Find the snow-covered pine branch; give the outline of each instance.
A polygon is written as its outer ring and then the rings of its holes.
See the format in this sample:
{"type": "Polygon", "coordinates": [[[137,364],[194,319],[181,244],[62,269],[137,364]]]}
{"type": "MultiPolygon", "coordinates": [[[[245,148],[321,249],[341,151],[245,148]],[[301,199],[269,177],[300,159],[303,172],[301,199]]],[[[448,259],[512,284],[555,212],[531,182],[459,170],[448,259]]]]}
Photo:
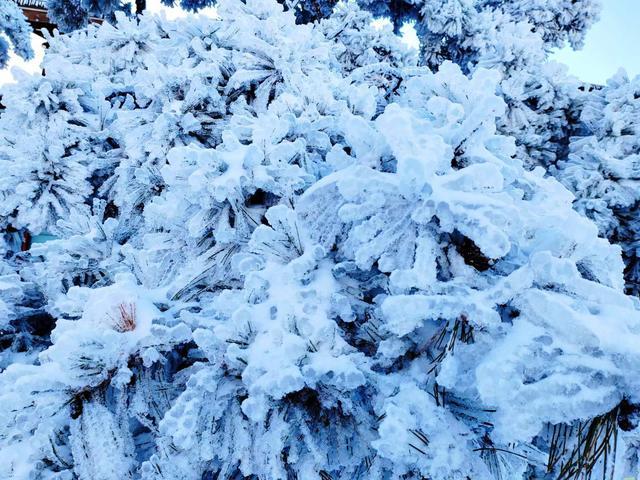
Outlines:
{"type": "Polygon", "coordinates": [[[580,122],[571,141],[567,160],[561,163],[553,172],[577,197],[575,205],[578,210],[596,222],[602,235],[622,247],[625,260],[627,288],[629,293],[636,296],[640,295],[640,265],[639,261],[640,219],[640,77],[630,80],[622,70],[602,88],[594,88],[583,96],[579,109],[581,113],[580,122]]]}
{"type": "Polygon", "coordinates": [[[0,69],[5,68],[9,58],[9,54],[11,50],[22,58],[27,60],[33,57],[33,51],[30,44],[30,35],[32,31],[19,6],[12,0],[0,0],[0,69]]]}
{"type": "Polygon", "coordinates": [[[501,74],[477,66],[471,75],[447,60],[436,73],[419,66],[391,33],[370,28],[370,16],[349,4],[318,25],[297,25],[294,14],[272,0],[223,1],[219,20],[196,16],[173,22],[154,16],[126,19],[51,39],[43,75],[6,89],[7,109],[0,116],[1,225],[13,233],[4,240],[0,311],[13,314],[0,327],[17,329],[29,311],[15,307],[29,303],[55,320],[45,332],[35,332],[24,356],[3,350],[0,384],[0,476],[15,479],[365,479],[533,479],[610,472],[614,435],[619,438],[617,472],[637,474],[634,409],[639,400],[640,312],[636,299],[625,296],[620,248],[599,237],[597,226],[572,209],[573,195],[540,168],[527,170],[515,140],[499,131],[507,106],[501,95],[501,74]],[[15,234],[55,233],[56,239],[17,253],[15,234]],[[589,444],[576,432],[591,431],[589,444]]]}

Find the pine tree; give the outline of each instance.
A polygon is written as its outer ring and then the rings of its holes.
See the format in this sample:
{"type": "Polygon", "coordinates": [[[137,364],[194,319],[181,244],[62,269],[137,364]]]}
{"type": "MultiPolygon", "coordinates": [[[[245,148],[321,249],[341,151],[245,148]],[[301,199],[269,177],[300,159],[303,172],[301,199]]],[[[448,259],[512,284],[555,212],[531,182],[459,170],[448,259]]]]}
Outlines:
{"type": "MultiPolygon", "coordinates": [[[[421,66],[390,31],[371,28],[372,15],[350,3],[320,23],[297,25],[295,13],[271,0],[226,0],[219,5],[220,19],[193,17],[173,22],[147,15],[52,38],[41,75],[12,88],[0,138],[3,225],[16,231],[5,241],[0,292],[3,336],[2,359],[0,382],[0,474],[3,478],[158,479],[509,479],[572,478],[615,471],[637,474],[637,422],[640,307],[625,294],[620,248],[600,237],[597,226],[572,208],[573,195],[540,168],[525,167],[521,141],[505,134],[504,70],[479,63],[472,70],[443,58],[437,72],[421,66]],[[25,355],[16,355],[14,332],[23,332],[33,310],[47,316],[50,331],[33,332],[25,355]],[[15,237],[52,233],[57,238],[17,253],[15,237]]],[[[548,24],[531,13],[545,28],[535,41],[556,42],[572,37],[568,24],[548,24]]],[[[627,135],[635,118],[631,109],[618,131],[627,135]]],[[[628,138],[614,138],[615,149],[629,149],[628,138]]],[[[610,105],[630,95],[614,88],[610,105]]],[[[489,17],[519,14],[508,9],[489,17]]]]}

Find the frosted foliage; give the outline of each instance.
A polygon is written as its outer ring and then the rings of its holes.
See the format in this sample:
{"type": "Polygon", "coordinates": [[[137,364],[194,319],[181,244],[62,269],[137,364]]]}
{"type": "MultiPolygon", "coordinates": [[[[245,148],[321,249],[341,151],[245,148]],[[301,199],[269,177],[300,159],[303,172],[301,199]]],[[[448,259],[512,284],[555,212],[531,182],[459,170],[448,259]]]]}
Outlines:
{"type": "Polygon", "coordinates": [[[596,0],[517,0],[508,2],[495,0],[425,0],[401,2],[393,2],[370,0],[359,0],[359,4],[377,16],[389,17],[397,28],[408,21],[413,21],[420,41],[424,60],[428,65],[435,67],[448,59],[458,63],[465,69],[479,62],[502,60],[506,66],[515,62],[526,62],[543,55],[553,47],[560,47],[568,43],[575,48],[580,48],[587,29],[597,20],[601,4],[596,0]]]}
{"type": "MultiPolygon", "coordinates": [[[[86,26],[91,17],[103,19],[111,21],[115,19],[116,13],[126,12],[130,14],[131,6],[128,2],[123,3],[119,0],[45,0],[39,3],[45,6],[48,19],[59,29],[65,32],[72,31],[86,26]]],[[[16,0],[0,0],[0,70],[6,66],[10,50],[26,60],[32,59],[33,55],[31,44],[31,37],[32,29],[16,0]]],[[[141,5],[146,4],[145,0],[141,0],[141,5]]]]}
{"type": "Polygon", "coordinates": [[[376,123],[398,163],[396,172],[382,172],[360,167],[331,174],[302,196],[316,237],[364,270],[373,267],[390,274],[388,293],[377,296],[380,309],[376,329],[383,332],[376,359],[389,367],[408,357],[424,365],[414,373],[418,382],[430,377],[418,371],[435,373],[432,379],[456,399],[452,410],[474,398],[497,408],[491,435],[494,442],[517,443],[536,435],[546,422],[554,424],[595,414],[587,413],[595,403],[614,405],[622,399],[616,391],[620,376],[632,364],[592,364],[590,359],[577,377],[572,365],[576,357],[591,357],[590,348],[602,349],[608,337],[622,350],[603,361],[626,357],[635,347],[618,343],[616,334],[602,332],[595,316],[608,315],[607,325],[637,335],[637,324],[620,325],[618,308],[633,310],[633,301],[614,291],[620,291],[620,262],[616,249],[595,238],[595,227],[568,208],[572,198],[553,181],[544,179],[539,171],[525,174],[511,158],[513,144],[495,134],[493,118],[502,104],[497,97],[476,98],[470,109],[460,102],[472,98],[469,91],[486,91],[491,78],[481,71],[470,81],[450,67],[435,75],[408,84],[399,104],[413,105],[425,98],[423,118],[405,106],[390,105],[376,123]],[[607,270],[607,264],[592,256],[593,248],[609,250],[609,259],[618,265],[615,279],[607,270]],[[618,299],[607,313],[590,303],[602,295],[618,299]],[[458,169],[450,164],[460,138],[467,146],[465,155],[456,159],[458,169]],[[456,355],[435,355],[449,331],[449,342],[456,355]],[[325,217],[314,213],[330,197],[335,199],[325,217]],[[554,395],[553,407],[547,402],[549,394],[573,391],[564,401],[554,395]],[[445,83],[449,98],[437,95],[445,83]],[[576,248],[588,237],[592,246],[576,248]],[[501,317],[507,307],[509,322],[501,317]],[[566,206],[559,214],[558,202],[566,206]],[[570,233],[563,226],[574,225],[570,233]],[[560,325],[552,319],[563,318],[560,325]]]}
{"type": "Polygon", "coordinates": [[[2,95],[7,107],[0,119],[3,136],[0,145],[0,160],[4,173],[0,182],[0,197],[2,201],[2,216],[16,228],[28,228],[32,233],[57,232],[56,221],[74,214],[87,214],[89,198],[93,191],[104,179],[105,173],[112,169],[117,145],[105,130],[110,121],[110,104],[98,95],[99,87],[96,83],[96,73],[84,65],[74,65],[67,59],[51,54],[45,65],[51,77],[37,79],[24,76],[18,84],[6,87],[2,95]],[[59,71],[74,71],[74,75],[58,75],[59,71]]]}
{"type": "Polygon", "coordinates": [[[548,61],[547,57],[553,48],[562,47],[568,42],[573,48],[579,48],[587,30],[598,18],[600,7],[599,1],[539,0],[506,1],[488,0],[447,0],[407,2],[393,2],[360,0],[360,4],[378,16],[389,17],[397,29],[408,21],[413,22],[420,44],[420,61],[435,71],[446,61],[455,61],[467,74],[478,68],[498,69],[504,75],[498,90],[508,106],[498,125],[501,132],[516,139],[519,156],[529,169],[539,165],[546,168],[566,158],[566,152],[572,128],[578,123],[579,112],[575,112],[574,100],[580,96],[579,83],[568,77],[564,69],[548,61]]]}
{"type": "Polygon", "coordinates": [[[601,7],[601,0],[519,0],[507,2],[498,2],[494,0],[484,0],[485,4],[490,5],[501,4],[507,13],[511,13],[515,18],[525,19],[535,27],[536,31],[541,31],[544,41],[552,46],[561,46],[566,40],[575,48],[582,47],[585,32],[598,18],[601,7]]]}
{"type": "MultiPolygon", "coordinates": [[[[569,78],[565,70],[547,59],[552,49],[570,43],[572,47],[579,48],[586,32],[599,16],[600,4],[596,1],[540,0],[509,1],[481,0],[448,0],[405,2],[393,2],[360,0],[359,4],[372,12],[374,16],[390,18],[397,30],[411,21],[420,42],[420,61],[435,71],[445,62],[451,61],[459,65],[466,74],[481,68],[498,70],[504,74],[498,91],[508,106],[498,124],[501,132],[516,139],[519,156],[529,169],[539,165],[547,168],[566,158],[567,146],[572,129],[578,121],[579,113],[575,111],[574,100],[580,96],[580,85],[576,80],[569,78]]],[[[377,68],[370,63],[369,70],[377,68]]],[[[349,44],[357,43],[355,38],[349,44]]]]}
{"type": "Polygon", "coordinates": [[[372,25],[373,17],[367,12],[362,10],[353,2],[339,3],[333,15],[322,22],[322,28],[327,38],[336,40],[336,47],[342,49],[337,54],[346,72],[350,73],[364,67],[372,68],[381,65],[387,65],[393,68],[416,65],[415,52],[410,49],[395,35],[387,23],[378,27],[372,25]]]}
{"type": "Polygon", "coordinates": [[[595,221],[602,235],[621,245],[625,256],[627,288],[634,296],[640,292],[640,274],[638,256],[640,225],[638,217],[640,165],[640,77],[630,80],[622,71],[608,82],[607,86],[584,95],[581,107],[580,128],[572,139],[568,159],[560,164],[556,175],[576,194],[575,207],[595,221]]]}
{"type": "Polygon", "coordinates": [[[502,133],[512,135],[517,139],[518,155],[528,167],[542,166],[549,168],[566,158],[567,145],[575,127],[578,122],[579,110],[576,106],[583,94],[581,90],[584,86],[575,79],[567,76],[565,66],[552,62],[548,62],[539,65],[534,69],[519,71],[502,81],[500,87],[502,96],[509,106],[499,122],[499,128],[502,133]]]}
{"type": "MultiPolygon", "coordinates": [[[[617,471],[637,469],[637,437],[633,421],[640,390],[635,370],[640,362],[640,305],[624,293],[622,251],[597,234],[599,228],[572,208],[573,194],[542,170],[525,168],[523,146],[504,133],[507,114],[501,72],[477,66],[472,75],[448,60],[435,72],[419,66],[390,30],[370,28],[371,15],[354,4],[342,5],[322,23],[298,25],[295,14],[272,0],[225,0],[218,6],[219,19],[193,16],[175,21],[147,15],[52,38],[44,62],[46,75],[28,77],[6,91],[7,108],[0,117],[2,261],[0,272],[0,478],[65,480],[352,479],[526,480],[556,476],[585,455],[579,429],[612,423],[621,438],[617,471]]],[[[541,123],[524,116],[531,138],[545,133],[541,123]]],[[[533,87],[527,83],[511,87],[513,98],[533,87]]],[[[599,429],[595,438],[612,451],[609,437],[599,429]]],[[[592,471],[609,473],[611,465],[599,460],[592,471]]],[[[456,22],[441,27],[454,33],[456,22]]]]}
{"type": "Polygon", "coordinates": [[[84,27],[88,24],[90,17],[109,20],[113,20],[115,13],[122,11],[129,12],[131,8],[130,4],[121,2],[120,0],[44,0],[47,7],[47,14],[53,23],[65,32],[69,32],[84,27]]]}
{"type": "Polygon", "coordinates": [[[539,165],[547,168],[566,158],[566,149],[572,129],[578,121],[574,101],[581,95],[579,82],[567,76],[566,69],[548,60],[548,54],[553,48],[563,46],[567,41],[575,48],[580,48],[585,32],[598,17],[600,6],[597,1],[524,1],[502,2],[496,1],[449,0],[423,3],[416,22],[416,30],[421,41],[421,61],[435,70],[445,61],[450,60],[460,65],[465,72],[471,72],[478,68],[488,68],[501,71],[504,75],[498,90],[508,106],[499,124],[500,132],[515,137],[520,157],[529,169],[539,165]]]}
{"type": "MultiPolygon", "coordinates": [[[[31,362],[35,360],[38,352],[49,345],[49,335],[54,325],[54,319],[43,310],[44,302],[43,296],[36,285],[21,278],[12,262],[2,260],[0,266],[0,368],[3,369],[13,362],[31,362]]],[[[7,250],[3,248],[1,253],[6,254],[7,250]]]]}
{"type": "Polygon", "coordinates": [[[28,60],[33,57],[33,51],[30,44],[31,29],[18,5],[13,0],[0,0],[0,70],[6,66],[9,56],[10,49],[24,59],[28,60]]]}

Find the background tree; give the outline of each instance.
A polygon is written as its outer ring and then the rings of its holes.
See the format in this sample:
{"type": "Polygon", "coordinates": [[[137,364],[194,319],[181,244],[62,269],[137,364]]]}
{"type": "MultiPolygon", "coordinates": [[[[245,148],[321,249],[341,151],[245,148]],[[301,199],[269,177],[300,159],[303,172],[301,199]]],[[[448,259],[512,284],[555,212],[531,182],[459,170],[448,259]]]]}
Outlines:
{"type": "Polygon", "coordinates": [[[30,43],[30,35],[32,31],[21,11],[17,4],[11,0],[0,0],[0,69],[5,67],[9,58],[10,46],[16,54],[26,60],[30,59],[34,56],[30,43]]]}

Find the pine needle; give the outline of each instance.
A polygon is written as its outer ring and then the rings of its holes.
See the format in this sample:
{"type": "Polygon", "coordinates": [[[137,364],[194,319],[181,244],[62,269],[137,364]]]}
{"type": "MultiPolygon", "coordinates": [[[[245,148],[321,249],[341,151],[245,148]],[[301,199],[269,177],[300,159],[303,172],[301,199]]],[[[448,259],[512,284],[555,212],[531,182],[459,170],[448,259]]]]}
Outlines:
{"type": "Polygon", "coordinates": [[[135,330],[136,326],[136,306],[132,303],[127,304],[125,303],[120,303],[118,307],[118,313],[115,318],[111,315],[110,317],[113,322],[113,327],[117,332],[122,333],[135,330]]]}
{"type": "Polygon", "coordinates": [[[577,428],[554,426],[550,448],[548,468],[549,473],[559,468],[558,480],[575,480],[590,479],[594,473],[601,471],[603,480],[607,478],[607,473],[610,472],[610,478],[613,478],[615,455],[617,443],[619,405],[612,410],[588,421],[579,423],[577,428]],[[575,439],[575,446],[567,453],[567,444],[575,439]]]}

